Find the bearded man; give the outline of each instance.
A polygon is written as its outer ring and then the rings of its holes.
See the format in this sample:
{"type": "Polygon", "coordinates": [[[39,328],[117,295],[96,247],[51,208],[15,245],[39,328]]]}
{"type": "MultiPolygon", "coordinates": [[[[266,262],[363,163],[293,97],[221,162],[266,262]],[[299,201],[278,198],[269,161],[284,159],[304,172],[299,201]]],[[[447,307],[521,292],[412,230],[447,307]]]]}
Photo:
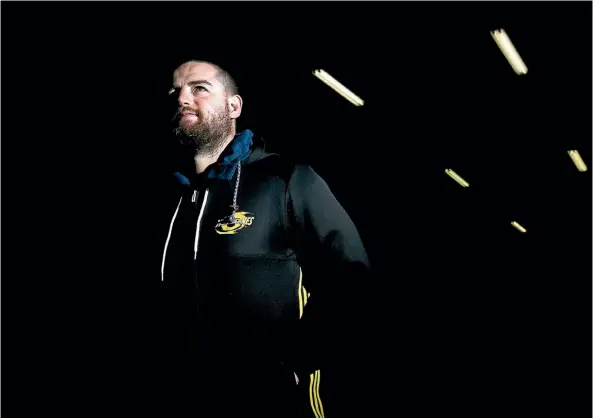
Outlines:
{"type": "Polygon", "coordinates": [[[345,291],[365,283],[369,276],[369,261],[357,229],[324,180],[309,166],[295,163],[265,150],[263,140],[248,129],[237,133],[236,122],[241,114],[243,102],[233,78],[217,65],[202,61],[189,61],[174,70],[170,95],[176,103],[173,131],[187,158],[194,160],[190,170],[174,172],[177,201],[172,202],[161,266],[161,280],[166,301],[169,355],[170,378],[163,384],[180,388],[171,404],[171,413],[195,417],[322,418],[325,413],[320,394],[321,368],[330,357],[340,355],[348,325],[346,311],[354,309],[350,300],[344,300],[345,291]]]}

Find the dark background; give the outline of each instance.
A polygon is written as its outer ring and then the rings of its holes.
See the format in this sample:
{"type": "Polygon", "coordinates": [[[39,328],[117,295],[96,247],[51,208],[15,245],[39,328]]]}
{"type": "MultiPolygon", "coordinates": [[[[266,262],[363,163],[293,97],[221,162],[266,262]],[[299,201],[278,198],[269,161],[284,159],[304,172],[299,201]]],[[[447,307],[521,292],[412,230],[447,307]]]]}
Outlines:
{"type": "Polygon", "coordinates": [[[170,172],[171,141],[165,100],[173,69],[188,58],[212,60],[236,75],[245,104],[241,124],[264,136],[269,148],[310,164],[323,176],[361,230],[377,275],[373,283],[360,283],[357,307],[368,326],[362,331],[353,326],[351,344],[324,373],[322,389],[328,416],[474,417],[591,417],[591,175],[577,172],[566,151],[576,148],[591,167],[591,2],[410,3],[202,3],[2,3],[2,8],[3,161],[3,414],[7,417],[147,417],[166,406],[167,381],[160,378],[166,344],[156,332],[162,225],[170,219],[169,209],[158,193],[158,182],[170,172]],[[489,34],[504,27],[530,70],[527,76],[516,76],[489,34]],[[318,67],[326,70],[365,100],[364,107],[355,107],[311,75],[318,67]],[[444,174],[451,167],[471,184],[466,190],[444,174]],[[516,220],[529,231],[523,235],[509,224],[516,220]]]}

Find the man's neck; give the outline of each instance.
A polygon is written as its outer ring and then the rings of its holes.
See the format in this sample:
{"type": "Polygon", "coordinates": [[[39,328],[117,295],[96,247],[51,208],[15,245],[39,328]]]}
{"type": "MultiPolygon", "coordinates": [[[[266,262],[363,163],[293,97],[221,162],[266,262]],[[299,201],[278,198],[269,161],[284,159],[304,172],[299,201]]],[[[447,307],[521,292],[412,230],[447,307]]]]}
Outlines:
{"type": "Polygon", "coordinates": [[[236,134],[232,133],[224,142],[222,146],[217,150],[206,155],[202,154],[198,151],[194,157],[194,161],[197,175],[203,173],[209,167],[217,162],[223,152],[234,138],[236,134]]]}

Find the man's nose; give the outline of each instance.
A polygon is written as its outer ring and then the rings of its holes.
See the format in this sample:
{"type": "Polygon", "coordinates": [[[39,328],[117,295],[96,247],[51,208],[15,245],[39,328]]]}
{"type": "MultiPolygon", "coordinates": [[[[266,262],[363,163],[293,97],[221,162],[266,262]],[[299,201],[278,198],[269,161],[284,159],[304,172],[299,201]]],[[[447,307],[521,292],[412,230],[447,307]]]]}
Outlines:
{"type": "Polygon", "coordinates": [[[188,88],[183,88],[179,90],[178,102],[179,106],[183,107],[187,107],[191,105],[192,100],[191,95],[188,88]]]}

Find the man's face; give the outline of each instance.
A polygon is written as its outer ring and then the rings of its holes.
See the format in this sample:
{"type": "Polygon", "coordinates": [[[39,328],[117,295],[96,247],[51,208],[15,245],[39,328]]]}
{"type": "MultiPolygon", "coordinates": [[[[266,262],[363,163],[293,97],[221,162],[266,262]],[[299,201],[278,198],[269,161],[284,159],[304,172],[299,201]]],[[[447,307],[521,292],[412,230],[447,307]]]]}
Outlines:
{"type": "Polygon", "coordinates": [[[223,84],[217,79],[218,71],[209,64],[188,62],[180,66],[173,74],[173,87],[169,94],[176,99],[177,110],[173,118],[173,129],[183,146],[206,155],[210,155],[219,150],[234,131],[234,123],[231,114],[233,110],[223,84]]]}

